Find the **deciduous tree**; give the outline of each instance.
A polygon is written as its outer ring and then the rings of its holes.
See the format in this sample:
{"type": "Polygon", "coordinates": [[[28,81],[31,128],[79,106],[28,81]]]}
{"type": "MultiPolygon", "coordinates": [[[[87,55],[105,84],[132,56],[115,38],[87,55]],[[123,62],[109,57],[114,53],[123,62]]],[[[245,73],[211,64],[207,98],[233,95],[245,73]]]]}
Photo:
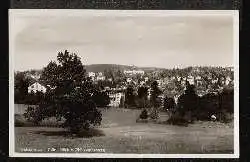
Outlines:
{"type": "Polygon", "coordinates": [[[100,124],[101,120],[101,113],[97,110],[96,105],[93,99],[93,95],[96,90],[91,80],[86,77],[86,72],[85,68],[80,59],[76,54],[70,53],[65,49],[65,53],[59,52],[57,58],[57,62],[50,62],[43,70],[41,78],[42,81],[51,87],[47,92],[44,97],[44,99],[40,101],[38,108],[34,110],[39,118],[35,119],[39,121],[45,118],[50,117],[55,117],[59,120],[63,118],[66,119],[64,123],[64,127],[68,128],[73,133],[78,133],[82,128],[87,129],[92,125],[100,124]]]}
{"type": "Polygon", "coordinates": [[[130,106],[135,106],[135,92],[133,91],[135,91],[133,86],[132,85],[128,85],[128,86],[125,93],[125,105],[130,106]]]}
{"type": "Polygon", "coordinates": [[[15,103],[25,103],[25,99],[27,98],[28,92],[28,87],[30,83],[30,79],[27,77],[26,77],[24,72],[18,72],[14,74],[14,97],[15,103]]]}
{"type": "Polygon", "coordinates": [[[160,108],[161,101],[159,97],[158,96],[163,92],[159,89],[157,81],[153,81],[151,85],[151,94],[150,99],[152,107],[153,105],[153,110],[151,114],[151,118],[155,119],[159,117],[158,110],[159,106],[160,108]]]}
{"type": "Polygon", "coordinates": [[[145,86],[140,86],[138,89],[137,95],[138,93],[138,99],[143,102],[139,102],[142,104],[138,106],[141,107],[145,108],[146,104],[146,102],[148,94],[148,88],[145,86]]]}

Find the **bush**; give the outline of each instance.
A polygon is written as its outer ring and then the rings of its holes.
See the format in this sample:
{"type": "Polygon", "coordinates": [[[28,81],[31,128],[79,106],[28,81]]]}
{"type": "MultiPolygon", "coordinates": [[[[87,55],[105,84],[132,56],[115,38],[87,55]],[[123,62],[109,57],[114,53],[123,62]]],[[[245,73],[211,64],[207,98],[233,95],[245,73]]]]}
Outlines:
{"type": "Polygon", "coordinates": [[[173,113],[167,121],[168,124],[176,125],[183,126],[188,126],[188,120],[185,119],[182,114],[181,114],[177,111],[175,112],[173,112],[173,113]]]}
{"type": "Polygon", "coordinates": [[[19,116],[15,115],[15,120],[14,124],[15,122],[15,127],[21,127],[25,126],[25,121],[21,119],[20,118],[19,116]]]}
{"type": "Polygon", "coordinates": [[[148,113],[146,109],[144,109],[141,113],[139,117],[141,119],[147,119],[148,117],[148,113]]]}
{"type": "Polygon", "coordinates": [[[42,113],[40,112],[41,110],[37,108],[39,107],[29,106],[28,106],[23,115],[28,122],[31,122],[35,124],[36,125],[40,124],[39,123],[42,119],[42,113]]]}
{"type": "Polygon", "coordinates": [[[59,121],[54,117],[50,117],[52,118],[47,118],[43,120],[39,123],[39,126],[52,127],[62,127],[65,119],[61,121],[59,121]]]}
{"type": "Polygon", "coordinates": [[[14,123],[15,127],[23,127],[34,126],[34,124],[33,123],[26,120],[25,119],[22,115],[18,114],[15,114],[15,119],[14,123]]]}
{"type": "Polygon", "coordinates": [[[159,118],[159,114],[157,110],[155,109],[153,109],[150,115],[150,118],[153,119],[158,119],[159,118]]]}

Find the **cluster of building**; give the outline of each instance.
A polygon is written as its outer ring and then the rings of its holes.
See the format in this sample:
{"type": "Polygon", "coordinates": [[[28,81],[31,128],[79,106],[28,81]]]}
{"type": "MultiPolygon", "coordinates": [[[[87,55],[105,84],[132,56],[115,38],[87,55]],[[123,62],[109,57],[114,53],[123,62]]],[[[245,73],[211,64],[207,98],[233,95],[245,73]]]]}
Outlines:
{"type": "MultiPolygon", "coordinates": [[[[182,86],[186,86],[185,85],[188,80],[189,84],[197,86],[201,86],[203,85],[205,81],[204,80],[201,76],[194,76],[190,75],[187,77],[183,77],[177,76],[168,78],[158,79],[157,81],[160,87],[162,87],[162,86],[167,84],[173,81],[178,81],[182,86]]],[[[219,82],[220,81],[222,85],[228,85],[233,82],[232,77],[231,79],[228,75],[227,77],[223,78],[225,77],[218,79],[220,78],[216,78],[208,77],[206,78],[213,84],[215,84],[219,82]]]]}
{"type": "Polygon", "coordinates": [[[96,72],[88,72],[88,77],[89,77],[94,81],[105,80],[105,77],[102,72],[94,73],[96,72]]]}
{"type": "MultiPolygon", "coordinates": [[[[220,81],[220,85],[226,85],[233,84],[233,79],[229,76],[225,76],[221,78],[212,77],[211,75],[206,76],[207,80],[204,80],[204,76],[199,75],[196,74],[200,72],[198,67],[192,71],[197,73],[194,75],[190,74],[186,76],[178,76],[178,75],[161,78],[159,76],[156,80],[158,83],[159,88],[163,90],[167,87],[172,84],[176,87],[175,83],[178,83],[183,89],[184,91],[187,82],[196,86],[197,87],[203,87],[206,83],[208,79],[210,83],[211,84],[216,84],[220,81]]],[[[138,70],[132,69],[134,70],[125,70],[123,71],[126,77],[123,84],[118,87],[114,88],[109,87],[105,87],[105,91],[107,92],[110,98],[110,102],[109,106],[115,107],[119,107],[121,99],[125,97],[125,93],[124,93],[127,87],[127,85],[131,84],[135,85],[136,89],[140,87],[141,86],[145,86],[149,87],[148,94],[148,98],[150,98],[150,92],[151,92],[149,83],[147,82],[150,80],[150,76],[144,76],[145,72],[142,70],[138,70]],[[142,77],[140,77],[139,81],[138,78],[132,76],[138,75],[138,73],[142,77]]],[[[47,88],[38,82],[34,83],[28,87],[28,91],[29,93],[33,92],[35,93],[39,91],[45,93],[47,88]]],[[[106,78],[102,72],[89,72],[88,75],[93,81],[98,81],[109,80],[109,78],[106,78]]],[[[177,100],[180,95],[180,93],[175,89],[171,90],[173,91],[167,92],[174,94],[170,97],[173,97],[177,102],[177,100]]],[[[198,95],[202,95],[209,92],[209,88],[203,92],[199,92],[198,95]]],[[[226,70],[228,70],[233,71],[233,67],[226,70]]],[[[162,94],[161,98],[165,98],[162,94]]],[[[33,77],[38,78],[38,75],[33,77]]]]}

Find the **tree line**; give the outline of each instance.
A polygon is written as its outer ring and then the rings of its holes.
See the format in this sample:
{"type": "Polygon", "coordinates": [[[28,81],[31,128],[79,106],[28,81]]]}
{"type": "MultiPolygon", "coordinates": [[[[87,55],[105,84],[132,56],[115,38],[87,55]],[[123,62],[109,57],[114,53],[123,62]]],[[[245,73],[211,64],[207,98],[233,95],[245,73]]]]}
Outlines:
{"type": "MultiPolygon", "coordinates": [[[[224,88],[221,92],[215,93],[209,93],[202,96],[198,96],[195,89],[196,89],[194,85],[190,85],[187,81],[186,90],[178,98],[176,103],[174,98],[166,96],[164,98],[163,107],[163,111],[170,112],[170,117],[167,122],[171,124],[186,124],[191,123],[198,120],[206,120],[204,121],[210,120],[212,115],[216,115],[218,121],[228,122],[232,119],[227,116],[234,113],[234,90],[229,88],[224,88]]],[[[152,107],[156,109],[159,108],[161,103],[158,97],[159,93],[160,95],[162,91],[158,91],[156,87],[156,82],[154,82],[151,87],[154,88],[154,92],[152,94],[150,98],[151,105],[148,107],[152,107]]],[[[143,120],[151,116],[147,109],[143,109],[143,110],[140,116],[143,120]]]]}
{"type": "MultiPolygon", "coordinates": [[[[108,105],[109,103],[109,97],[104,90],[103,85],[98,84],[94,84],[92,80],[87,76],[85,68],[80,59],[75,53],[70,53],[66,50],[63,52],[59,52],[57,56],[57,61],[52,61],[42,70],[42,74],[39,80],[41,82],[45,85],[49,85],[51,87],[44,93],[28,94],[27,89],[29,84],[29,78],[25,77],[24,73],[15,73],[15,102],[20,103],[34,104],[38,106],[37,108],[29,107],[24,115],[29,120],[38,124],[42,120],[49,117],[55,117],[59,120],[64,120],[63,127],[67,128],[73,133],[77,133],[82,129],[88,129],[92,126],[101,124],[102,116],[101,112],[96,108],[108,105]]],[[[196,94],[195,89],[192,85],[187,85],[185,93],[180,96],[176,105],[173,99],[166,96],[164,100],[164,109],[173,112],[169,122],[173,121],[175,122],[183,119],[187,114],[191,112],[191,114],[188,120],[192,121],[202,118],[202,114],[203,112],[205,117],[207,114],[216,112],[215,110],[222,113],[225,111],[233,112],[233,90],[226,90],[218,95],[207,94],[206,96],[200,97],[196,94]]],[[[161,101],[159,96],[163,92],[159,89],[157,81],[153,81],[150,85],[150,98],[148,99],[148,86],[140,86],[136,92],[133,84],[128,85],[125,94],[125,99],[124,104],[128,107],[136,106],[143,109],[141,116],[148,114],[146,107],[152,107],[153,111],[148,115],[152,118],[157,118],[161,101]]]]}

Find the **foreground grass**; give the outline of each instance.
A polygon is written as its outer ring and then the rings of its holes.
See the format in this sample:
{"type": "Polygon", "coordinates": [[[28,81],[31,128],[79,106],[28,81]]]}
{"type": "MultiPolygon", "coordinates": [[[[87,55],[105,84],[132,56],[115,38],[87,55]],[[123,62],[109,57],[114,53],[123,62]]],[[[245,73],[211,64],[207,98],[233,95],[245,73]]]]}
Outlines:
{"type": "Polygon", "coordinates": [[[108,110],[103,110],[103,119],[102,124],[99,128],[91,130],[86,136],[86,132],[82,132],[82,136],[70,136],[67,131],[61,128],[35,127],[15,127],[15,138],[16,150],[18,152],[22,152],[24,148],[35,149],[39,150],[39,152],[50,152],[49,148],[54,148],[56,152],[62,152],[61,148],[68,148],[73,150],[67,150],[70,152],[76,152],[76,149],[82,149],[78,152],[92,152],[97,150],[84,150],[87,149],[104,149],[106,153],[180,153],[178,154],[187,153],[233,153],[233,126],[229,124],[222,124],[211,122],[200,122],[184,127],[163,124],[143,123],[136,123],[135,121],[141,111],[136,110],[122,109],[112,109],[108,110]]]}

